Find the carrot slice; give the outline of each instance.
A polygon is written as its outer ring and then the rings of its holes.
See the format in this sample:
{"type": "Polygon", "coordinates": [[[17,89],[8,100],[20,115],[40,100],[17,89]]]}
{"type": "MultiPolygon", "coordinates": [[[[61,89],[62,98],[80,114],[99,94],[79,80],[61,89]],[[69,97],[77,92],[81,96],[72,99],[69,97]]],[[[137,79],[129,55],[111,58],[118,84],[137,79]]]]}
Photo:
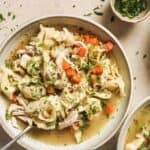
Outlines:
{"type": "Polygon", "coordinates": [[[103,47],[104,48],[106,52],[110,52],[113,48],[113,43],[112,42],[108,42],[104,44],[103,47]]]}
{"type": "Polygon", "coordinates": [[[80,83],[81,79],[80,75],[78,74],[77,74],[73,76],[72,81],[73,83],[78,84],[80,83]]]}
{"type": "Polygon", "coordinates": [[[90,38],[88,34],[86,37],[85,35],[85,41],[86,43],[90,43],[90,38]]]}
{"type": "Polygon", "coordinates": [[[86,37],[85,35],[85,41],[86,43],[90,43],[96,45],[100,44],[99,43],[99,40],[98,39],[94,37],[90,37],[88,34],[86,37]]]}
{"type": "Polygon", "coordinates": [[[97,45],[99,44],[99,42],[97,38],[91,38],[90,41],[92,44],[97,45]]]}
{"type": "Polygon", "coordinates": [[[63,60],[62,64],[62,68],[65,70],[69,69],[70,67],[70,65],[67,61],[63,60]]]}
{"type": "Polygon", "coordinates": [[[107,103],[105,108],[104,111],[106,114],[111,114],[113,111],[113,105],[111,103],[107,103]]]}
{"type": "Polygon", "coordinates": [[[55,92],[55,91],[52,87],[48,87],[46,90],[48,94],[54,94],[55,92]]]}
{"type": "Polygon", "coordinates": [[[66,74],[68,78],[71,78],[76,74],[74,70],[70,68],[66,70],[66,74]]]}
{"type": "Polygon", "coordinates": [[[77,53],[78,56],[83,57],[84,57],[86,53],[86,49],[84,47],[80,47],[77,53]]]}
{"type": "Polygon", "coordinates": [[[14,94],[12,98],[12,102],[15,103],[17,102],[17,96],[14,94]]]}
{"type": "Polygon", "coordinates": [[[96,64],[93,68],[92,71],[93,74],[100,75],[102,74],[103,70],[100,66],[96,64]]]}

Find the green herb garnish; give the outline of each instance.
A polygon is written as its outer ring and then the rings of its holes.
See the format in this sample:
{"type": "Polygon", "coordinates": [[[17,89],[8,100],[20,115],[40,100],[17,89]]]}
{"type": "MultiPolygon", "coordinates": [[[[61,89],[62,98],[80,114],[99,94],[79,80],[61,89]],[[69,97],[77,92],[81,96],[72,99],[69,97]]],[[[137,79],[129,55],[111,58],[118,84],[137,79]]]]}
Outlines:
{"type": "Polygon", "coordinates": [[[148,148],[145,144],[144,142],[140,147],[139,150],[150,150],[148,148]]]}
{"type": "Polygon", "coordinates": [[[122,16],[127,16],[128,18],[132,18],[139,15],[142,11],[146,9],[146,0],[116,0],[115,3],[115,9],[119,12],[120,12],[122,16]]]}
{"type": "Polygon", "coordinates": [[[98,6],[94,8],[93,11],[96,15],[101,16],[104,14],[101,12],[99,7],[98,6]]]}
{"type": "Polygon", "coordinates": [[[17,15],[13,14],[12,19],[13,20],[17,17],[15,16],[17,15]]]}
{"type": "Polygon", "coordinates": [[[84,131],[89,125],[87,121],[86,120],[82,120],[80,124],[80,127],[79,128],[81,132],[85,132],[84,131]]]}
{"type": "Polygon", "coordinates": [[[5,67],[7,68],[11,68],[11,64],[7,61],[5,61],[5,67]]]}
{"type": "Polygon", "coordinates": [[[12,114],[9,114],[7,110],[5,117],[7,121],[8,120],[11,120],[12,116],[12,114]]]}
{"type": "Polygon", "coordinates": [[[7,89],[8,91],[8,87],[4,87],[6,91],[7,89]]]}
{"type": "Polygon", "coordinates": [[[56,122],[57,124],[56,119],[55,121],[49,122],[48,121],[47,126],[56,126],[56,122]]]}
{"type": "Polygon", "coordinates": [[[5,19],[2,13],[0,13],[0,22],[4,21],[5,19]]]}

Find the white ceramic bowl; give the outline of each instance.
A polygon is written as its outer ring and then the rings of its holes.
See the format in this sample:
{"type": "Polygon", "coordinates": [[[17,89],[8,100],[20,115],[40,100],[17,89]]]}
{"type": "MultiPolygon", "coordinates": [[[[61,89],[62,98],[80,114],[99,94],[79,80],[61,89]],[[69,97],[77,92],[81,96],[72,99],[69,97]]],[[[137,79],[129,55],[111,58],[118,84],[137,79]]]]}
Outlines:
{"type": "MultiPolygon", "coordinates": [[[[126,55],[125,56],[124,50],[120,43],[114,35],[101,25],[96,23],[96,22],[80,17],[66,16],[62,16],[58,15],[60,16],[48,16],[39,18],[31,22],[24,25],[12,35],[4,42],[0,48],[2,51],[0,55],[0,66],[3,64],[6,57],[10,51],[11,50],[15,47],[20,40],[20,39],[24,39],[24,36],[28,36],[25,34],[28,33],[30,37],[34,32],[35,31],[39,29],[39,24],[54,26],[59,24],[64,26],[68,25],[69,26],[73,25],[81,27],[88,31],[90,30],[90,31],[104,41],[106,41],[110,40],[114,43],[115,43],[113,54],[118,64],[120,70],[123,76],[123,78],[125,82],[125,88],[126,96],[122,97],[118,105],[118,109],[119,110],[114,113],[114,119],[110,119],[110,120],[103,128],[100,133],[94,136],[80,144],[71,145],[65,146],[49,145],[36,140],[26,135],[19,140],[18,143],[27,149],[56,150],[89,150],[94,149],[101,146],[109,140],[117,131],[122,123],[124,119],[127,114],[129,105],[130,105],[132,94],[132,81],[131,72],[126,55]]],[[[6,103],[7,100],[5,99],[0,95],[0,107],[1,105],[0,114],[0,121],[1,119],[2,126],[9,136],[13,138],[15,136],[21,131],[18,129],[13,128],[11,124],[5,119],[5,113],[7,108],[6,103]]]]}
{"type": "Polygon", "coordinates": [[[124,150],[125,142],[125,140],[129,126],[131,122],[134,118],[134,117],[136,114],[138,112],[143,108],[148,105],[150,104],[150,96],[146,98],[132,111],[125,121],[125,122],[122,127],[121,130],[120,134],[118,138],[117,150],[124,150]]]}
{"type": "Polygon", "coordinates": [[[131,19],[125,16],[123,16],[115,9],[114,5],[116,0],[110,0],[110,4],[113,12],[120,20],[130,23],[135,23],[143,21],[146,19],[150,18],[150,0],[146,0],[147,2],[147,6],[146,10],[145,10],[142,12],[137,16],[131,19]]]}

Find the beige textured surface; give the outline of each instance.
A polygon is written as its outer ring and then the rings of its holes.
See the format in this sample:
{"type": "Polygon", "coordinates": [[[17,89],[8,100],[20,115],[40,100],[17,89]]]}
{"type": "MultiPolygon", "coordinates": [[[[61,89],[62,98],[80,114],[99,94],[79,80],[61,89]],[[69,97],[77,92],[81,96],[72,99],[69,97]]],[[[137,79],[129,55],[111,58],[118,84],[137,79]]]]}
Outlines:
{"type": "MultiPolygon", "coordinates": [[[[113,15],[113,14],[109,6],[109,0],[51,0],[0,0],[0,13],[3,13],[5,17],[9,11],[16,15],[16,18],[12,21],[11,17],[7,17],[6,16],[6,21],[0,23],[0,43],[10,34],[12,29],[14,30],[18,28],[17,27],[26,22],[43,15],[62,14],[69,14],[82,16],[87,13],[92,12],[92,9],[99,6],[102,12],[104,13],[103,16],[99,16],[92,14],[89,18],[94,20],[103,25],[107,28],[118,37],[124,47],[133,71],[134,83],[134,96],[132,105],[130,109],[131,110],[143,99],[150,94],[150,19],[138,24],[129,24],[122,22],[115,17],[115,20],[111,23],[110,19],[113,15]],[[73,9],[73,4],[75,6],[73,9]]],[[[101,148],[98,150],[115,150],[116,141],[118,136],[115,136],[112,140],[107,143],[101,148]]],[[[3,130],[0,127],[0,147],[5,144],[10,140],[3,130]]],[[[22,148],[16,144],[10,150],[22,150],[22,148]]]]}

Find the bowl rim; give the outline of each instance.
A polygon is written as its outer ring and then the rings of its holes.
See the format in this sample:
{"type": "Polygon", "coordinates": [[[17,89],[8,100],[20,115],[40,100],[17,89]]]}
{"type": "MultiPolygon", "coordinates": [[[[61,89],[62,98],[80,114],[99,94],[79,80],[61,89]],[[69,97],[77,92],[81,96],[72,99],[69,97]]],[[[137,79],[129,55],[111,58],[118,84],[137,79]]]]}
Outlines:
{"type": "Polygon", "coordinates": [[[134,117],[135,114],[139,111],[140,111],[140,109],[147,105],[149,103],[150,105],[150,96],[147,97],[136,106],[138,107],[135,107],[135,110],[134,108],[126,119],[120,131],[120,133],[118,137],[117,146],[117,150],[123,150],[120,148],[123,148],[123,145],[125,141],[125,134],[127,130],[127,129],[129,126],[129,125],[134,117]]]}
{"type": "MultiPolygon", "coordinates": [[[[128,59],[126,53],[125,55],[125,50],[118,39],[117,38],[117,37],[106,28],[102,25],[93,20],[89,19],[88,18],[76,15],[68,15],[64,14],[60,15],[61,14],[57,14],[53,15],[45,15],[38,17],[35,18],[25,22],[26,23],[23,23],[13,32],[6,38],[1,42],[0,46],[1,50],[0,51],[0,55],[7,44],[16,34],[28,26],[30,26],[30,25],[38,22],[41,20],[55,18],[63,17],[68,18],[70,18],[83,21],[90,24],[94,25],[94,26],[99,28],[102,30],[109,36],[113,39],[118,46],[123,55],[127,65],[128,69],[129,76],[130,80],[130,90],[129,95],[130,93],[128,100],[128,104],[125,112],[123,116],[123,117],[118,125],[113,132],[111,132],[109,136],[98,144],[93,147],[93,149],[100,147],[110,140],[117,132],[120,128],[121,124],[123,123],[129,112],[129,109],[131,105],[133,97],[133,78],[131,67],[128,59]]],[[[9,137],[13,138],[14,136],[5,125],[1,122],[1,125],[2,127],[9,136],[9,137]]],[[[23,147],[27,149],[34,149],[22,141],[20,140],[18,140],[17,143],[23,147]]],[[[1,114],[0,116],[0,120],[2,120],[1,114]]]]}
{"type": "Polygon", "coordinates": [[[150,10],[148,10],[148,12],[142,17],[138,19],[133,19],[135,18],[130,19],[121,15],[115,8],[114,5],[115,0],[110,0],[110,5],[113,12],[120,20],[125,22],[132,23],[136,23],[141,22],[149,18],[150,18],[150,10]]]}

